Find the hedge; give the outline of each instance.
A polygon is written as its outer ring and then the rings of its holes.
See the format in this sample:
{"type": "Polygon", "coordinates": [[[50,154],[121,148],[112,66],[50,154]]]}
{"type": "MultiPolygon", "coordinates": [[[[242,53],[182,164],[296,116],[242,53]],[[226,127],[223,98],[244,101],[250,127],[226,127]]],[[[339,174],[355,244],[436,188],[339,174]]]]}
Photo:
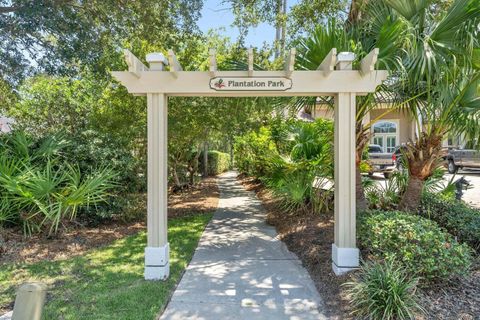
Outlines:
{"type": "MultiPolygon", "coordinates": [[[[213,150],[214,151],[208,151],[208,175],[217,175],[226,171],[230,169],[231,165],[230,156],[229,154],[213,150]]],[[[203,152],[200,158],[200,168],[203,168],[203,152]]]]}
{"type": "Polygon", "coordinates": [[[394,211],[370,211],[362,215],[359,220],[359,240],[361,249],[375,260],[395,261],[413,275],[419,277],[425,281],[445,280],[457,275],[464,275],[471,265],[473,258],[473,251],[468,245],[459,243],[448,233],[439,227],[435,222],[417,215],[413,215],[409,213],[394,211]]]}
{"type": "Polygon", "coordinates": [[[451,200],[446,199],[439,194],[425,193],[422,198],[419,214],[436,222],[442,227],[446,229],[452,234],[457,237],[459,241],[467,243],[475,249],[475,250],[480,251],[480,210],[472,208],[461,201],[451,200]]]}

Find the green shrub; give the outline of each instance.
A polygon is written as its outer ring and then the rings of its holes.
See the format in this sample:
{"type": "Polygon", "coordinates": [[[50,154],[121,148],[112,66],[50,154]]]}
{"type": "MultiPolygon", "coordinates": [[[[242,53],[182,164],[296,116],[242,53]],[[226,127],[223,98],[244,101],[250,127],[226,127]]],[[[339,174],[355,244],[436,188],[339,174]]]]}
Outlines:
{"type": "MultiPolygon", "coordinates": [[[[207,155],[208,159],[208,166],[207,170],[208,175],[217,175],[224,172],[229,170],[231,165],[230,156],[229,154],[217,151],[208,151],[207,155]]],[[[204,157],[202,152],[199,159],[199,165],[203,168],[203,161],[204,157]]]]}
{"type": "Polygon", "coordinates": [[[235,145],[235,161],[237,168],[242,172],[260,178],[282,201],[284,206],[290,210],[309,208],[316,210],[329,209],[331,193],[320,191],[312,187],[315,177],[330,179],[333,177],[333,124],[331,120],[318,119],[314,122],[292,121],[282,122],[277,119],[270,126],[260,128],[259,132],[253,132],[237,138],[235,145]]]}
{"type": "Polygon", "coordinates": [[[441,229],[435,222],[419,216],[406,213],[393,211],[392,212],[372,211],[362,215],[359,220],[359,233],[358,238],[361,248],[374,258],[380,260],[395,261],[401,264],[409,273],[422,278],[426,281],[444,280],[457,275],[463,275],[470,267],[472,260],[472,250],[467,244],[460,244],[449,234],[441,229]]]}
{"type": "Polygon", "coordinates": [[[452,200],[437,194],[429,193],[424,193],[420,207],[419,214],[436,222],[442,227],[446,229],[459,240],[468,244],[478,251],[480,250],[480,210],[472,208],[461,201],[452,200]]]}
{"type": "Polygon", "coordinates": [[[423,312],[417,301],[416,287],[418,282],[418,278],[409,278],[406,271],[401,267],[390,261],[385,263],[375,262],[365,263],[359,271],[354,276],[352,282],[345,283],[351,302],[353,310],[352,313],[357,316],[374,320],[379,319],[413,319],[416,312],[423,312]]]}
{"type": "Polygon", "coordinates": [[[275,144],[272,140],[270,131],[267,127],[263,127],[257,132],[251,132],[243,136],[236,138],[234,146],[235,164],[239,171],[243,173],[257,177],[262,177],[267,176],[271,169],[273,159],[280,157],[277,151],[275,144]]]}
{"type": "Polygon", "coordinates": [[[65,138],[70,142],[62,150],[62,155],[68,162],[77,164],[82,173],[87,174],[99,167],[103,167],[108,166],[118,173],[115,180],[117,184],[116,193],[140,192],[146,191],[146,176],[144,171],[146,167],[146,159],[139,156],[135,157],[128,147],[124,145],[107,134],[103,134],[93,130],[83,130],[74,135],[66,135],[65,138]]]}

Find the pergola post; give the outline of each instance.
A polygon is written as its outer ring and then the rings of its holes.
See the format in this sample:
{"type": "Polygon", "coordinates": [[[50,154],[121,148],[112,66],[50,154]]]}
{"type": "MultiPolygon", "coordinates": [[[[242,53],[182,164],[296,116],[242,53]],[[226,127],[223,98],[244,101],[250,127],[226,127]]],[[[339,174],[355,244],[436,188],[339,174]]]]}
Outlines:
{"type": "Polygon", "coordinates": [[[146,280],[165,280],[169,275],[169,246],[167,236],[167,151],[168,98],[164,93],[148,93],[147,99],[148,153],[148,176],[147,181],[148,185],[147,214],[147,246],[145,249],[145,271],[144,275],[146,280]]]}
{"type": "MultiPolygon", "coordinates": [[[[332,267],[336,275],[342,274],[358,267],[359,265],[359,251],[356,247],[356,208],[355,187],[356,183],[355,164],[356,134],[355,135],[356,121],[356,93],[339,93],[335,94],[334,153],[335,206],[334,211],[335,225],[334,229],[335,237],[332,246],[332,267]]],[[[351,53],[340,53],[338,56],[337,70],[347,70],[352,69],[352,62],[355,56],[351,53]]]]}

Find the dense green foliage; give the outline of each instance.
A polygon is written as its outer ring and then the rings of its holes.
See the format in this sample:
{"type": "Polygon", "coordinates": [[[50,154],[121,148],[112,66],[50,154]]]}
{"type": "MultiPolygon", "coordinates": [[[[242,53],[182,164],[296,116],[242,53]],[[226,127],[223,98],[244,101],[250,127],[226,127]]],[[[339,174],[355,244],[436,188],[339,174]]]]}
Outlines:
{"type": "Polygon", "coordinates": [[[91,250],[85,254],[58,260],[45,260],[33,263],[7,263],[0,266],[0,309],[9,308],[13,303],[16,291],[20,285],[26,282],[39,281],[49,284],[48,299],[43,314],[43,319],[137,319],[148,320],[155,319],[168,302],[175,288],[191,258],[203,231],[211,218],[211,214],[182,217],[169,220],[168,229],[170,249],[170,277],[165,281],[143,281],[144,265],[144,248],[146,241],[146,233],[144,232],[118,240],[104,247],[91,250]]]}
{"type": "Polygon", "coordinates": [[[270,130],[266,127],[261,127],[258,132],[253,131],[243,136],[237,137],[234,146],[235,154],[234,152],[235,160],[234,161],[236,166],[241,172],[258,177],[261,177],[267,174],[272,169],[270,167],[274,161],[274,159],[279,157],[275,144],[272,139],[270,130]]]}
{"type": "Polygon", "coordinates": [[[424,193],[422,200],[420,209],[418,213],[423,216],[436,222],[442,227],[446,229],[458,239],[459,241],[467,243],[475,249],[480,251],[480,210],[472,208],[465,204],[464,202],[446,198],[440,195],[431,193],[424,193]]]}
{"type": "MultiPolygon", "coordinates": [[[[212,176],[217,175],[226,171],[230,169],[231,165],[230,156],[229,154],[217,151],[208,151],[207,157],[208,157],[207,161],[208,165],[207,173],[212,176]]],[[[200,157],[200,166],[203,167],[203,153],[200,157]]]]}
{"type": "Polygon", "coordinates": [[[410,274],[420,277],[422,281],[438,281],[447,280],[455,276],[465,275],[472,262],[472,250],[467,244],[460,244],[449,234],[440,228],[435,222],[419,216],[401,212],[391,212],[373,211],[360,216],[358,235],[360,245],[367,254],[375,259],[396,262],[410,274]]]}
{"type": "Polygon", "coordinates": [[[121,53],[117,48],[126,46],[138,49],[145,45],[144,41],[161,44],[168,47],[177,48],[199,34],[196,22],[199,18],[203,2],[199,0],[173,0],[161,2],[148,0],[132,1],[102,0],[76,1],[51,0],[45,1],[18,0],[0,0],[0,58],[3,62],[0,66],[0,76],[13,82],[20,81],[26,76],[39,71],[43,72],[76,75],[79,69],[89,68],[100,75],[111,68],[112,62],[119,66],[121,53]]]}
{"type": "Polygon", "coordinates": [[[74,219],[79,211],[83,208],[97,205],[106,201],[110,190],[114,187],[113,183],[115,175],[110,167],[90,167],[88,173],[82,172],[76,162],[69,162],[62,154],[69,142],[60,135],[51,135],[46,138],[38,140],[33,139],[21,131],[15,131],[11,134],[1,135],[0,174],[0,226],[7,224],[23,224],[24,232],[28,234],[41,231],[46,229],[50,233],[56,232],[62,222],[67,219],[74,219]]]}
{"type": "Polygon", "coordinates": [[[108,82],[96,79],[89,74],[79,79],[73,79],[66,77],[39,76],[30,78],[19,88],[19,101],[7,109],[7,114],[16,120],[16,128],[24,130],[36,138],[41,138],[60,133],[70,142],[61,153],[72,163],[77,163],[82,173],[88,173],[91,168],[107,165],[119,173],[119,187],[122,191],[126,190],[133,191],[142,190],[144,183],[140,178],[140,174],[144,172],[146,158],[144,154],[145,146],[145,112],[142,107],[142,101],[133,99],[123,88],[115,90],[108,82]]]}
{"type": "Polygon", "coordinates": [[[418,303],[418,297],[416,290],[418,279],[409,277],[408,273],[401,267],[391,261],[389,262],[370,262],[364,263],[360,270],[353,277],[353,281],[345,283],[348,293],[350,297],[354,315],[374,320],[413,319],[415,314],[422,311],[418,303]]]}
{"type": "Polygon", "coordinates": [[[288,209],[304,209],[311,207],[317,211],[322,207],[329,207],[331,203],[331,194],[327,191],[320,191],[329,179],[333,179],[333,124],[330,120],[318,119],[314,122],[294,121],[280,121],[276,119],[267,126],[263,127],[257,132],[252,132],[237,138],[235,145],[235,163],[241,172],[260,178],[276,195],[280,197],[288,209]]]}
{"type": "MultiPolygon", "coordinates": [[[[2,82],[1,90],[0,113],[15,119],[15,127],[26,132],[35,139],[39,140],[60,134],[69,142],[62,150],[62,158],[74,167],[83,176],[92,175],[96,168],[108,167],[116,173],[115,183],[105,201],[81,210],[91,222],[127,211],[132,194],[146,191],[146,99],[133,96],[107,76],[85,70],[75,77],[44,75],[33,76],[24,80],[15,94],[8,82],[2,82]]],[[[203,144],[207,142],[222,151],[231,151],[234,135],[244,133],[268,117],[272,106],[267,103],[268,99],[229,99],[193,98],[169,98],[169,182],[177,186],[195,183],[198,172],[198,161],[203,144]]],[[[219,67],[223,67],[227,61],[238,55],[236,45],[211,32],[207,38],[198,36],[179,57],[185,68],[207,68],[209,46],[217,48],[219,67]]],[[[121,69],[121,56],[109,56],[111,64],[121,69]]],[[[159,49],[154,44],[142,48],[139,52],[150,52],[159,49]]],[[[264,60],[268,64],[268,54],[264,60]]]]}

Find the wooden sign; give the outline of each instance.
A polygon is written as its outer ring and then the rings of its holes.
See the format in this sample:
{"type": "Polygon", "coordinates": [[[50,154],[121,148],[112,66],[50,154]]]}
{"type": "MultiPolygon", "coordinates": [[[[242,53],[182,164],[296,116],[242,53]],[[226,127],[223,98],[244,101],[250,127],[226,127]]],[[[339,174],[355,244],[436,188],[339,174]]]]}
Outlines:
{"type": "Polygon", "coordinates": [[[288,90],[292,88],[292,80],[285,77],[215,77],[210,80],[210,88],[217,91],[284,91],[288,90]]]}

